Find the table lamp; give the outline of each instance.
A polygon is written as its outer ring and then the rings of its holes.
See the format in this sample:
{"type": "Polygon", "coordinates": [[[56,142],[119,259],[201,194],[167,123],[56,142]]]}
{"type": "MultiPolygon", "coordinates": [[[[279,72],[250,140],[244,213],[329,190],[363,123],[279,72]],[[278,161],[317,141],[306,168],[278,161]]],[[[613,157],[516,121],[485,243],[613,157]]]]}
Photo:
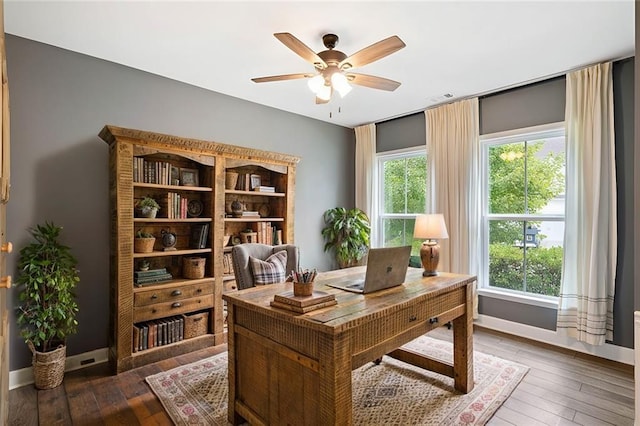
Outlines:
{"type": "Polygon", "coordinates": [[[438,265],[440,247],[437,241],[439,239],[447,239],[448,235],[443,215],[441,214],[423,214],[416,217],[414,232],[414,238],[418,238],[425,239],[420,250],[420,256],[422,265],[424,269],[423,276],[434,276],[438,275],[436,270],[438,265]]]}

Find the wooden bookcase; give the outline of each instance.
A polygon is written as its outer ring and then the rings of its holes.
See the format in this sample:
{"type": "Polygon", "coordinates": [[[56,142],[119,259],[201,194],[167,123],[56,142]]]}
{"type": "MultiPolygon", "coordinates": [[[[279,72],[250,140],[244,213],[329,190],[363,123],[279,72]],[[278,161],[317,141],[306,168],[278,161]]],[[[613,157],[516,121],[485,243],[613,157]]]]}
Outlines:
{"type": "Polygon", "coordinates": [[[280,236],[282,243],[294,243],[293,219],[295,187],[295,171],[299,157],[236,146],[112,126],[104,126],[99,136],[110,145],[110,311],[109,358],[114,374],[180,354],[227,342],[222,293],[235,290],[234,278],[225,261],[233,244],[248,238],[255,242],[274,243],[273,236],[280,236]],[[134,285],[134,273],[139,270],[142,261],[148,262],[151,269],[166,269],[172,276],[171,280],[156,284],[134,285]],[[272,187],[274,192],[257,192],[241,185],[225,189],[226,172],[234,172],[246,182],[252,178],[263,186],[272,187]],[[155,218],[136,217],[135,202],[145,196],[150,196],[160,203],[161,209],[155,218]],[[157,237],[152,253],[134,253],[134,235],[141,230],[157,237]],[[184,264],[193,257],[204,259],[204,276],[200,278],[184,278],[184,264]],[[156,332],[168,323],[176,336],[158,346],[158,339],[141,339],[138,334],[156,332]],[[205,247],[193,244],[194,229],[208,224],[205,247]],[[232,201],[238,201],[246,211],[263,215],[234,217],[231,208],[232,201]],[[162,232],[176,235],[175,245],[166,251],[162,243],[162,232]],[[193,208],[180,207],[176,197],[188,200],[184,204],[193,208]],[[195,334],[192,324],[200,320],[195,334]]]}

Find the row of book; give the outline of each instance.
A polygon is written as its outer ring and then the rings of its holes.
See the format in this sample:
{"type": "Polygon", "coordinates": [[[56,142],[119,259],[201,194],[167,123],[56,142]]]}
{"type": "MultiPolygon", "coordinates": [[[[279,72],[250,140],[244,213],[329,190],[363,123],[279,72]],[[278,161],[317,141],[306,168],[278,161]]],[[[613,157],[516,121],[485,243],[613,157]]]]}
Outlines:
{"type": "MultiPolygon", "coordinates": [[[[141,157],[134,157],[133,162],[133,181],[135,182],[159,184],[170,185],[172,178],[172,167],[169,162],[153,161],[148,161],[141,157]]],[[[174,169],[174,175],[177,173],[174,169]]]]}
{"type": "Polygon", "coordinates": [[[233,266],[232,257],[231,253],[224,253],[223,256],[223,274],[228,275],[234,274],[234,270],[233,266]]]}
{"type": "Polygon", "coordinates": [[[283,243],[282,238],[282,231],[278,229],[269,222],[257,222],[253,224],[254,231],[257,233],[257,243],[265,244],[270,245],[277,245],[283,243]]]}
{"type": "Polygon", "coordinates": [[[208,238],[209,234],[209,223],[203,223],[201,224],[195,224],[191,226],[190,248],[195,249],[202,249],[207,247],[208,238]]]}
{"type": "Polygon", "coordinates": [[[166,318],[139,323],[133,325],[133,339],[132,346],[133,352],[141,351],[181,341],[184,339],[184,316],[173,316],[166,318]]]}
{"type": "Polygon", "coordinates": [[[138,287],[166,282],[172,280],[173,278],[172,274],[167,271],[166,268],[160,268],[156,269],[151,269],[144,271],[134,271],[134,284],[138,287]]]}
{"type": "Polygon", "coordinates": [[[184,196],[178,193],[170,192],[167,195],[166,205],[167,217],[169,219],[184,219],[188,217],[188,199],[184,196]]]}

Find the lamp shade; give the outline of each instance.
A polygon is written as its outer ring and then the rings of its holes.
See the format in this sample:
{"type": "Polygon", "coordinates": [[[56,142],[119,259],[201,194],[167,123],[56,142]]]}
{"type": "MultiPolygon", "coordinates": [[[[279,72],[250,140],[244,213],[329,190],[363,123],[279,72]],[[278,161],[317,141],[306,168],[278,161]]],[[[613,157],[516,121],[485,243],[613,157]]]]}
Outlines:
{"type": "Polygon", "coordinates": [[[414,238],[427,239],[448,239],[448,234],[443,215],[441,214],[423,214],[416,217],[414,232],[414,238]]]}

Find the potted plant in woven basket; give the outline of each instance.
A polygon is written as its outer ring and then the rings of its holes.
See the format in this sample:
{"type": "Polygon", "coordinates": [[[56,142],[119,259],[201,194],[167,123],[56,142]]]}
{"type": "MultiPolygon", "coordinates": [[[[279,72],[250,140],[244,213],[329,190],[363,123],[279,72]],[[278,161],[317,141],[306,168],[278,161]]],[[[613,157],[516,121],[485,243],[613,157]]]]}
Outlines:
{"type": "Polygon", "coordinates": [[[154,246],[156,238],[153,234],[142,231],[144,230],[139,230],[136,234],[134,240],[134,253],[149,253],[153,251],[154,246]]]}
{"type": "Polygon", "coordinates": [[[371,230],[369,220],[366,214],[358,208],[348,209],[341,207],[336,207],[325,211],[323,217],[326,226],[321,231],[325,241],[324,251],[333,250],[337,261],[340,268],[344,268],[359,265],[362,261],[368,251],[370,240],[370,234],[371,230]]]}
{"type": "Polygon", "coordinates": [[[59,386],[63,381],[66,355],[66,337],[77,332],[77,324],[76,315],[78,311],[74,290],[79,280],[77,261],[71,253],[70,248],[60,243],[59,238],[62,227],[47,222],[43,225],[38,225],[30,230],[34,241],[21,249],[18,264],[19,274],[15,284],[20,288],[17,324],[21,327],[21,334],[34,355],[32,361],[36,389],[49,389],[59,386]]]}

